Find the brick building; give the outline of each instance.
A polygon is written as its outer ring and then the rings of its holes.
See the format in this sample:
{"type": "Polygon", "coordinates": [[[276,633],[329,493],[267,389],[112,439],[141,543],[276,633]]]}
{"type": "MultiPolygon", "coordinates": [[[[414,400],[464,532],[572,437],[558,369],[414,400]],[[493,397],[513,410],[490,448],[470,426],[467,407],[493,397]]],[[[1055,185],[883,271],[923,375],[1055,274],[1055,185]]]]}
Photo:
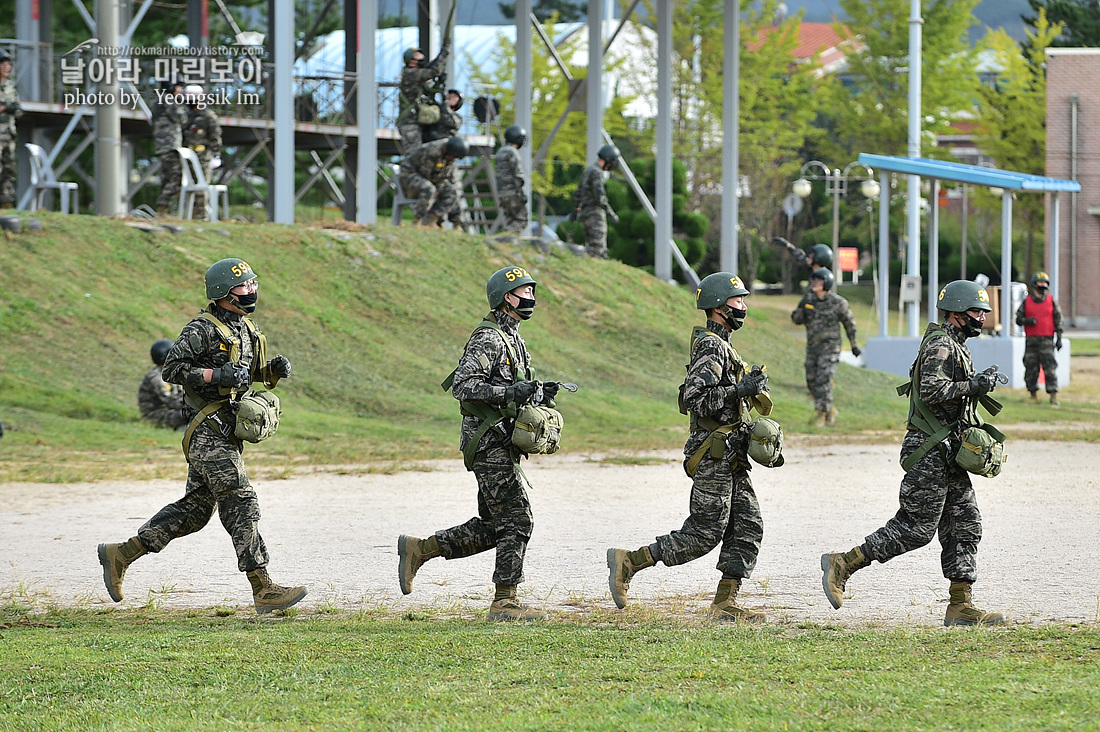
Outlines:
{"type": "MultiPolygon", "coordinates": [[[[1047,48],[1046,176],[1077,180],[1083,189],[1077,194],[1062,194],[1060,210],[1060,254],[1057,268],[1059,280],[1056,297],[1069,326],[1100,328],[1100,82],[1100,48],[1047,48]]],[[[1055,269],[1055,263],[1047,261],[1048,270],[1055,269]]],[[[1048,218],[1051,205],[1048,197],[1048,218]]]]}

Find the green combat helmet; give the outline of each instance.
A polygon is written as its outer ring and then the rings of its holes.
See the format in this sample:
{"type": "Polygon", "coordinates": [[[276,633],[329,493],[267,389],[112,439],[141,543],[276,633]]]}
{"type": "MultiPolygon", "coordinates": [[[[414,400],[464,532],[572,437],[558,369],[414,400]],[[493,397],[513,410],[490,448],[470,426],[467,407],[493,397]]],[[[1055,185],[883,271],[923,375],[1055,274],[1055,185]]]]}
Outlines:
{"type": "Polygon", "coordinates": [[[517,146],[522,147],[525,143],[527,135],[526,131],[521,126],[513,124],[507,127],[504,133],[504,136],[506,143],[516,144],[517,146]]]}
{"type": "Polygon", "coordinates": [[[236,258],[229,258],[218,261],[207,270],[205,277],[206,292],[207,298],[213,301],[226,297],[231,289],[243,283],[248,282],[257,278],[251,267],[243,260],[236,258]]]}
{"type": "Polygon", "coordinates": [[[152,344],[150,354],[152,361],[157,365],[163,366],[167,355],[173,345],[173,341],[166,339],[160,339],[152,344]]]}
{"type": "Polygon", "coordinates": [[[487,297],[490,307],[494,310],[503,303],[505,294],[528,283],[537,287],[537,283],[524,268],[514,266],[500,269],[489,278],[486,288],[487,297]]]}
{"type": "Polygon", "coordinates": [[[1034,273],[1031,279],[1031,284],[1034,288],[1039,282],[1046,282],[1048,287],[1050,283],[1050,279],[1045,271],[1039,271],[1034,273]]]}
{"type": "Polygon", "coordinates": [[[403,54],[403,60],[406,65],[413,60],[417,53],[422,53],[421,49],[417,47],[412,47],[405,50],[403,54]]]}
{"type": "Polygon", "coordinates": [[[760,417],[752,423],[748,436],[748,456],[754,461],[766,467],[781,467],[785,461],[782,454],[783,431],[779,423],[767,417],[760,417]]]}
{"type": "Polygon", "coordinates": [[[608,144],[601,147],[598,152],[597,157],[612,166],[616,164],[620,156],[620,151],[615,145],[608,144]]]}
{"type": "Polygon", "coordinates": [[[807,250],[807,255],[812,264],[816,264],[826,268],[831,267],[833,263],[833,258],[832,251],[827,245],[818,243],[807,250]]]}
{"type": "Polygon", "coordinates": [[[970,309],[975,308],[990,312],[992,308],[986,290],[974,282],[966,280],[957,280],[944,286],[939,293],[937,307],[941,311],[962,313],[970,309]]]}
{"type": "Polygon", "coordinates": [[[696,294],[697,308],[703,310],[717,308],[725,304],[730,297],[745,296],[750,294],[737,275],[727,272],[716,272],[706,277],[701,281],[696,294]]]}
{"type": "Polygon", "coordinates": [[[810,274],[811,279],[822,279],[824,284],[824,289],[826,292],[831,291],[835,283],[835,278],[832,272],[826,267],[821,267],[810,274]]]}

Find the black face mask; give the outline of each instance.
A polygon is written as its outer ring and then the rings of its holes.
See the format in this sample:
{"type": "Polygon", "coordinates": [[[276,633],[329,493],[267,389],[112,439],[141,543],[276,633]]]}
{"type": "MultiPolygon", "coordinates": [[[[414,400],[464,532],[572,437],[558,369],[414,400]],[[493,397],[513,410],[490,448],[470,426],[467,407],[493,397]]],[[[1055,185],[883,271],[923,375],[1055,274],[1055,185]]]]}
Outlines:
{"type": "Polygon", "coordinates": [[[536,304],[536,300],[533,298],[526,298],[517,296],[518,301],[518,305],[513,308],[521,320],[527,320],[532,317],[536,304]]]}
{"type": "Polygon", "coordinates": [[[739,309],[733,308],[727,305],[723,305],[719,310],[731,330],[735,331],[741,328],[744,324],[744,320],[747,315],[747,309],[739,309]]]}
{"type": "Polygon", "coordinates": [[[1048,291],[1049,287],[1046,285],[1036,285],[1035,289],[1038,295],[1045,295],[1048,291]]]}
{"type": "Polygon", "coordinates": [[[258,293],[256,292],[249,293],[240,295],[234,294],[234,304],[247,313],[253,313],[256,309],[258,298],[258,293]]]}
{"type": "Polygon", "coordinates": [[[982,322],[964,312],[962,314],[966,321],[966,323],[962,328],[963,333],[970,338],[979,336],[982,331],[982,322]]]}

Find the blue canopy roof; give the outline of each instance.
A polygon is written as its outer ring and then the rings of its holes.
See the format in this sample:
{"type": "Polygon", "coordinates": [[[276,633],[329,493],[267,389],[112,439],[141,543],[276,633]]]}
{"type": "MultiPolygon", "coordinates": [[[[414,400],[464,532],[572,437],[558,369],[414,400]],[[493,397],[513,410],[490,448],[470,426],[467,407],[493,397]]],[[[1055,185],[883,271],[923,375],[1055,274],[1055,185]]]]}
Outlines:
{"type": "Polygon", "coordinates": [[[1077,192],[1081,190],[1080,184],[1074,181],[952,162],[922,158],[912,158],[861,153],[858,160],[860,164],[876,169],[920,176],[924,178],[948,180],[1012,190],[1037,191],[1068,191],[1077,192]]]}

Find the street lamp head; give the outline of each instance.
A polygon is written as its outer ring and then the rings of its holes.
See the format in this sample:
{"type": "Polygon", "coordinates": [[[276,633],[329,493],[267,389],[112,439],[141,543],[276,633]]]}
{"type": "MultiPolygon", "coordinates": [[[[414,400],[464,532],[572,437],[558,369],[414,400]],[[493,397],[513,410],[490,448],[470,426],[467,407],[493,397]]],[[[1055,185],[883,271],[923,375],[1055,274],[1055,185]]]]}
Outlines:
{"type": "Polygon", "coordinates": [[[792,188],[793,192],[800,198],[806,198],[812,193],[812,186],[809,180],[805,178],[800,178],[793,183],[792,188]]]}
{"type": "Polygon", "coordinates": [[[863,181],[860,185],[860,191],[867,199],[873,199],[879,195],[881,188],[879,183],[873,179],[869,179],[863,181]]]}
{"type": "Polygon", "coordinates": [[[989,187],[989,191],[993,196],[999,197],[1004,194],[1004,189],[1000,187],[992,186],[989,187]]]}

